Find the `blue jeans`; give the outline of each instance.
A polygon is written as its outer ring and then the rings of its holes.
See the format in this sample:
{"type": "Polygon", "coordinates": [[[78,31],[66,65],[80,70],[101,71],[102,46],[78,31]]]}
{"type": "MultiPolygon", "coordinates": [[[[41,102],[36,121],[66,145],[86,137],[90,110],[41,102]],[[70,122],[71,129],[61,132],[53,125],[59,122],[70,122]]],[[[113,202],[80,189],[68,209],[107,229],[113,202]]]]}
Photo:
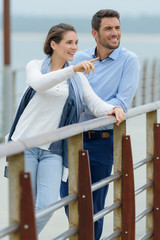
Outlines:
{"type": "MultiPolygon", "coordinates": [[[[89,151],[89,156],[91,173],[92,183],[99,181],[104,178],[110,176],[112,170],[113,160],[113,135],[111,134],[108,138],[104,138],[91,140],[85,140],[84,138],[84,149],[89,151]]],[[[105,200],[107,195],[108,189],[108,185],[104,187],[93,192],[93,194],[94,214],[98,212],[104,208],[105,204],[105,200]]],[[[101,236],[103,228],[103,218],[94,223],[94,230],[95,240],[99,240],[101,236]]],[[[61,182],[61,187],[60,194],[62,198],[68,195],[68,184],[69,183],[61,182]]],[[[68,210],[66,206],[65,210],[67,215],[68,215],[68,210]]]]}
{"type": "MultiPolygon", "coordinates": [[[[30,173],[31,174],[31,178],[33,193],[35,208],[36,213],[37,211],[46,207],[52,204],[57,201],[59,193],[62,173],[62,157],[58,155],[54,154],[53,154],[49,151],[38,148],[32,148],[34,149],[26,150],[25,153],[25,171],[30,173]]],[[[37,234],[39,234],[49,220],[52,215],[52,214],[47,215],[47,216],[42,218],[37,221],[37,234]]]]}

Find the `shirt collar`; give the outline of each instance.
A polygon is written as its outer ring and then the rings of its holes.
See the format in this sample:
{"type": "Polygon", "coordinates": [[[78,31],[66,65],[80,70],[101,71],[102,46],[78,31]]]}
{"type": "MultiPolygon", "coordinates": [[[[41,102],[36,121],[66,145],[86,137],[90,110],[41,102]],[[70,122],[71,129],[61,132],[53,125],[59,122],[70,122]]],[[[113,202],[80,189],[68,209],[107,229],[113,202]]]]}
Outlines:
{"type": "MultiPolygon", "coordinates": [[[[121,47],[120,45],[119,47],[114,50],[106,59],[109,58],[111,59],[116,60],[119,54],[121,47]]],[[[95,54],[96,48],[95,46],[93,49],[92,47],[92,56],[95,57],[97,56],[95,54]]]]}

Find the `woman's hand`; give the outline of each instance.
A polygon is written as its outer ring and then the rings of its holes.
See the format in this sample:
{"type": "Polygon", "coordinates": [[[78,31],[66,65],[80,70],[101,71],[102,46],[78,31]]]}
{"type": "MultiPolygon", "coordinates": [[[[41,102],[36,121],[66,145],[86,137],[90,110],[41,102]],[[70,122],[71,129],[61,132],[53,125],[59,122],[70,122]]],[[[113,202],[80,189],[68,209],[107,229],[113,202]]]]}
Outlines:
{"type": "Polygon", "coordinates": [[[74,73],[75,72],[85,72],[86,74],[90,74],[90,70],[92,70],[94,73],[95,67],[93,63],[94,62],[100,58],[98,57],[99,58],[95,58],[88,61],[86,60],[78,64],[73,66],[74,73]]]}
{"type": "Polygon", "coordinates": [[[108,113],[109,117],[111,115],[115,115],[117,121],[116,124],[118,127],[119,125],[123,120],[125,116],[125,114],[122,108],[120,107],[114,107],[112,111],[108,113]]]}

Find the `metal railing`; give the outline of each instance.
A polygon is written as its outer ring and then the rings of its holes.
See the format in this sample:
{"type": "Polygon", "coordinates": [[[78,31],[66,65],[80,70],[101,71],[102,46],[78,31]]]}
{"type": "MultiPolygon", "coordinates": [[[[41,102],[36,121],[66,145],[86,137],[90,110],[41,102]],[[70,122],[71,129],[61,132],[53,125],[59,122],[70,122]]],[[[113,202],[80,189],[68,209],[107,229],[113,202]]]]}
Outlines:
{"type": "Polygon", "coordinates": [[[21,141],[10,142],[5,144],[0,144],[0,157],[8,156],[9,164],[9,183],[10,195],[13,197],[9,199],[10,209],[10,225],[0,230],[0,238],[10,234],[10,240],[24,239],[36,239],[36,233],[35,224],[36,220],[60,208],[69,204],[69,218],[70,228],[65,232],[53,239],[55,240],[66,239],[85,239],[93,240],[93,223],[110,212],[114,212],[114,232],[109,236],[107,236],[103,239],[131,239],[135,240],[135,223],[146,216],[146,234],[140,239],[149,239],[154,235],[154,239],[158,240],[160,234],[158,225],[160,220],[159,211],[159,182],[158,178],[160,169],[159,164],[160,155],[159,151],[160,137],[160,126],[157,122],[157,110],[160,109],[160,101],[130,109],[126,115],[126,118],[119,127],[115,126],[115,117],[105,117],[67,126],[45,134],[21,141]],[[34,210],[30,178],[29,174],[24,172],[24,150],[51,142],[55,142],[68,137],[69,171],[69,196],[42,210],[34,214],[34,210]],[[114,124],[114,174],[109,177],[98,182],[92,185],[90,183],[89,168],[87,151],[83,151],[82,136],[83,132],[102,126],[111,124],[114,124]],[[126,120],[142,114],[146,114],[147,151],[146,158],[133,165],[131,144],[129,135],[126,135],[126,120]],[[108,206],[98,213],[93,216],[92,196],[92,192],[112,182],[114,182],[114,203],[110,206],[108,206]],[[135,191],[134,186],[134,170],[144,165],[147,165],[147,183],[135,191]],[[147,204],[146,209],[136,217],[135,214],[135,197],[144,191],[148,192],[146,198],[147,204]],[[83,204],[90,198],[87,209],[83,210],[83,204]],[[87,231],[84,230],[85,228],[86,219],[89,215],[90,221],[87,220],[87,231]],[[87,189],[81,188],[84,180],[87,189]],[[87,170],[87,174],[84,174],[81,168],[87,170]],[[25,207],[22,200],[25,199],[25,207]],[[78,206],[78,201],[80,204],[80,209],[78,206]],[[85,161],[80,161],[84,158],[85,161]]]}

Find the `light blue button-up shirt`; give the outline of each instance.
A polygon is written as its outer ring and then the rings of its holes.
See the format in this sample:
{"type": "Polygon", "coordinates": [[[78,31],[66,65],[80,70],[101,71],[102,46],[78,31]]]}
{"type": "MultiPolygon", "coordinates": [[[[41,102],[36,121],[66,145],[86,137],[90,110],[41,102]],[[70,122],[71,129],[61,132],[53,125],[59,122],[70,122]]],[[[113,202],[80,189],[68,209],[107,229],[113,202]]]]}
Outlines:
{"type": "MultiPolygon", "coordinates": [[[[102,61],[98,60],[94,62],[95,68],[95,73],[91,72],[88,76],[88,74],[85,75],[96,94],[105,101],[116,106],[121,106],[126,113],[130,106],[137,89],[139,80],[139,74],[140,68],[139,61],[135,53],[134,53],[120,46],[112,52],[107,58],[102,61]]],[[[84,60],[89,60],[96,57],[95,54],[95,47],[77,53],[74,58],[73,64],[76,64],[84,60]]],[[[87,120],[95,118],[85,105],[85,111],[82,117],[81,116],[81,121],[87,120]]],[[[102,128],[104,129],[111,128],[110,126],[102,128]]]]}

